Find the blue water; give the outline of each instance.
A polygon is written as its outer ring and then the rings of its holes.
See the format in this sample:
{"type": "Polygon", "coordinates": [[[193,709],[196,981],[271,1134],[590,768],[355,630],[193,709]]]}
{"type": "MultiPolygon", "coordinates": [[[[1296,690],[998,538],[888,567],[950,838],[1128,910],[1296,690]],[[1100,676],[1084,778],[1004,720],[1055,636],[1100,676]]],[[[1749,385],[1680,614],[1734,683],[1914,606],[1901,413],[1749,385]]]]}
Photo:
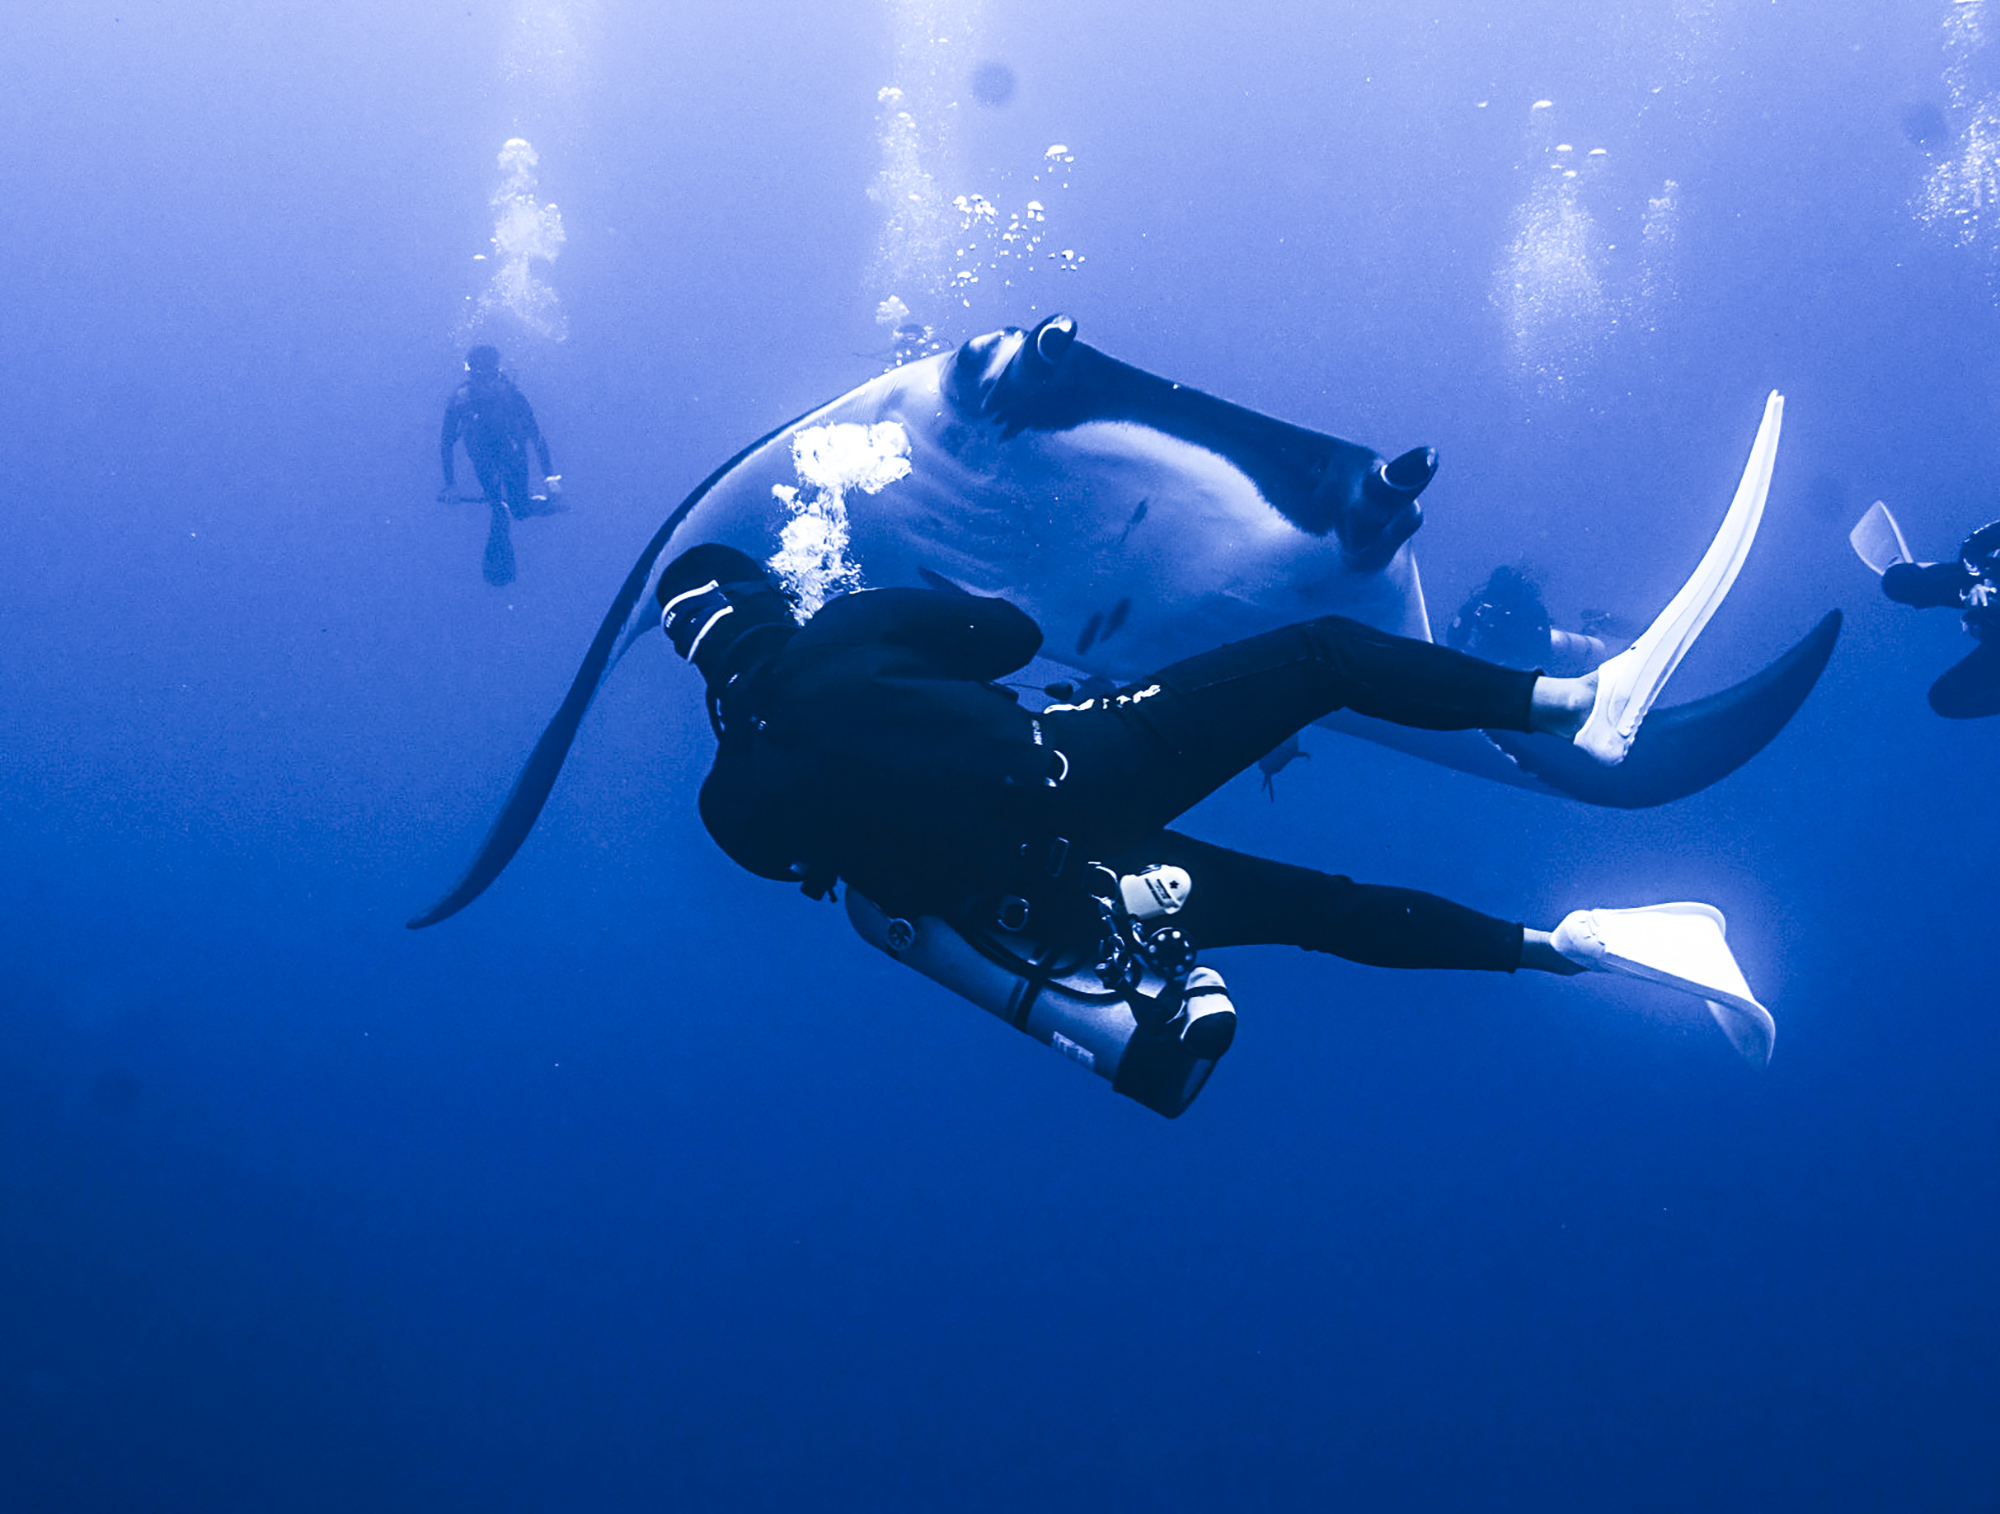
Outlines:
{"type": "Polygon", "coordinates": [[[2000,230],[1973,207],[2000,60],[1974,5],[1918,0],[1116,5],[1097,0],[905,4],[74,0],[21,7],[0,50],[0,405],[7,447],[0,671],[0,1503],[15,1510],[1991,1509],[2000,1491],[1993,775],[2000,725],[1936,720],[1923,689],[1965,646],[1952,619],[1884,602],[1844,534],[1882,496],[1931,558],[1997,511],[2000,230]],[[1319,731],[1269,800],[1242,778],[1189,820],[1201,835],[1547,924],[1579,905],[1710,899],[1781,1033],[1766,1074],[1742,1065],[1698,1006],[1592,981],[1385,973],[1283,950],[1230,953],[1239,1042],[1192,1112],[1171,1125],[860,945],[837,912],[732,870],[693,816],[709,740],[683,668],[649,644],[606,687],[535,837],[491,894],[435,931],[400,928],[468,859],[633,556],[679,497],[751,437],[880,370],[877,303],[895,293],[947,342],[1061,309],[1124,360],[1391,453],[1428,441],[1445,459],[1417,548],[1435,615],[1505,561],[1537,572],[1560,619],[1595,607],[1642,619],[1672,590],[1721,512],[1769,388],[1789,400],[1776,488],[1750,565],[1675,686],[1692,698],[1761,666],[1837,604],[1849,625],[1822,687],[1768,752],[1711,791],[1652,813],[1604,813],[1471,780],[1319,731]],[[560,343],[497,311],[482,326],[537,407],[574,509],[515,527],[517,583],[481,582],[482,508],[436,503],[435,429],[489,271],[497,152],[525,136],[567,241],[533,269],[568,321],[560,343]],[[907,88],[934,190],[1047,209],[1037,272],[947,290],[959,253],[896,254],[883,200],[885,85],[907,88]],[[974,67],[1000,61],[1018,83],[1002,105],[971,94],[974,67]]]}

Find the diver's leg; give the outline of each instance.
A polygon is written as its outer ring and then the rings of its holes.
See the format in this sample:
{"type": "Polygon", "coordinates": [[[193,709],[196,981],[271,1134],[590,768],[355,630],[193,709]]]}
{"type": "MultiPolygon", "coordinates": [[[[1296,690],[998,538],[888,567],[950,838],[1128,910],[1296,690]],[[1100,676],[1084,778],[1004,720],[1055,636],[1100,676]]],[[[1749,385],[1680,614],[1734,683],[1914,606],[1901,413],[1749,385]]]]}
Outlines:
{"type": "Polygon", "coordinates": [[[483,576],[488,583],[495,586],[503,586],[515,581],[516,569],[508,511],[496,499],[490,507],[491,519],[483,563],[483,576]]]}
{"type": "Polygon", "coordinates": [[[503,586],[515,581],[516,569],[508,511],[498,499],[493,499],[490,506],[491,522],[483,561],[483,576],[488,583],[495,586],[503,586]]]}
{"type": "MultiPolygon", "coordinates": [[[[1115,859],[1122,872],[1160,861],[1186,869],[1192,881],[1187,903],[1172,919],[1200,949],[1250,945],[1290,945],[1380,967],[1504,971],[1547,966],[1524,951],[1530,935],[1519,923],[1504,921],[1434,895],[1414,890],[1357,883],[1351,879],[1233,851],[1168,830],[1115,859]]],[[[1556,954],[1557,971],[1572,973],[1583,970],[1556,954]]]]}
{"type": "Polygon", "coordinates": [[[507,506],[516,519],[524,519],[538,512],[531,498],[526,452],[517,446],[509,451],[502,461],[500,470],[507,506]]]}
{"type": "Polygon", "coordinates": [[[1309,723],[1342,708],[1409,726],[1440,730],[1495,728],[1522,731],[1541,729],[1555,705],[1538,690],[1582,684],[1583,680],[1550,680],[1483,661],[1445,647],[1392,635],[1341,617],[1325,617],[1229,644],[1166,668],[1120,693],[1074,706],[1054,705],[1040,715],[1047,743],[1065,754],[1069,771],[1050,798],[1060,835],[1139,838],[1157,829],[1309,723]]]}
{"type": "Polygon", "coordinates": [[[1962,562],[1927,564],[1904,561],[1891,564],[1883,573],[1880,581],[1883,592],[1892,601],[1916,608],[1959,608],[1963,601],[1963,592],[1974,581],[1962,562]]]}
{"type": "Polygon", "coordinates": [[[508,514],[505,502],[505,479],[493,456],[481,451],[472,451],[470,455],[491,515],[489,533],[483,560],[483,576],[490,585],[503,586],[514,581],[516,572],[508,514]]]}
{"type": "Polygon", "coordinates": [[[480,451],[470,451],[470,456],[482,491],[483,501],[495,504],[504,504],[504,485],[502,473],[491,456],[480,451]]]}
{"type": "Polygon", "coordinates": [[[1929,690],[1929,704],[1938,715],[1951,719],[1974,719],[2000,714],[2000,641],[1983,643],[1937,679],[1929,690]]]}
{"type": "MultiPolygon", "coordinates": [[[[1198,948],[1284,943],[1385,967],[1502,971],[1537,970],[1566,976],[1593,970],[1627,976],[1700,998],[1739,1052],[1759,1067],[1768,1063],[1777,1028],[1769,1012],[1754,998],[1727,943],[1722,914],[1709,905],[1682,902],[1632,908],[1572,911],[1553,932],[1531,930],[1419,891],[1356,884],[1351,880],[1219,848],[1176,833],[1162,831],[1114,861],[1125,870],[1158,860],[1183,868],[1192,880],[1185,906],[1171,918],[1198,948]]],[[[1234,1027],[1232,1010],[1209,1031],[1225,1046],[1234,1027]]]]}

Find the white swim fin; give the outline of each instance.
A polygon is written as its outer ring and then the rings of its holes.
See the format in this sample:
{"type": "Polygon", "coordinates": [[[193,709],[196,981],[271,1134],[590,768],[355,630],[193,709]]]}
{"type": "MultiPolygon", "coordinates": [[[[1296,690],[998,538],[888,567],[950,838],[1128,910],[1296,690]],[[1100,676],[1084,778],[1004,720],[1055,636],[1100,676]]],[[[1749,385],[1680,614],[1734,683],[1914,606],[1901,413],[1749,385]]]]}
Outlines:
{"type": "Polygon", "coordinates": [[[1895,564],[1915,561],[1895,519],[1884,503],[1877,500],[1851,530],[1849,537],[1850,544],[1864,563],[1879,576],[1895,564]]]}
{"type": "Polygon", "coordinates": [[[1770,395],[1750,456],[1725,519],[1696,570],[1666,608],[1632,645],[1599,667],[1596,700],[1586,722],[1573,743],[1607,766],[1621,762],[1665,683],[1730,590],[1754,540],[1768,494],[1779,438],[1783,407],[1782,395],[1774,391],[1770,395]]]}
{"type": "Polygon", "coordinates": [[[1578,910],[1568,914],[1551,935],[1556,951],[1585,968],[1638,978],[1700,997],[1739,1053],[1759,1068],[1768,1064],[1775,1038],[1775,1020],[1753,995],[1725,941],[1726,923],[1720,911],[1704,903],[1678,902],[1627,909],[1578,910]]]}

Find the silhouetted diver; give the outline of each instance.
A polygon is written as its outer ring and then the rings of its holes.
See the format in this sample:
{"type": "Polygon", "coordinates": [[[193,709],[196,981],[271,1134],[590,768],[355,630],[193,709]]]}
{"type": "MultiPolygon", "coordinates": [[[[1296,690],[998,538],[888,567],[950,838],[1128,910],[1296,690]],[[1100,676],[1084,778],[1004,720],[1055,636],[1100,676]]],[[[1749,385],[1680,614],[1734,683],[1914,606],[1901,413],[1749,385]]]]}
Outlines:
{"type": "Polygon", "coordinates": [[[464,361],[468,376],[454,393],[443,418],[439,452],[444,482],[438,500],[451,499],[455,484],[455,445],[462,440],[491,510],[491,525],[484,561],[484,577],[496,586],[511,582],[516,575],[509,520],[555,511],[549,497],[560,493],[560,476],[552,472],[551,454],[527,399],[499,366],[500,353],[489,344],[470,348],[464,361]],[[534,447],[545,482],[545,493],[532,492],[526,449],[534,447]]]}
{"type": "Polygon", "coordinates": [[[1928,702],[1937,715],[1952,719],[1975,719],[2000,714],[2000,520],[1982,526],[1963,541],[1956,562],[1922,564],[1913,560],[1898,526],[1885,505],[1878,501],[1849,534],[1858,555],[1881,575],[1882,590],[1893,601],[1919,608],[1961,609],[1963,630],[1977,641],[1974,650],[1938,678],[1929,689],[1928,702]]]}

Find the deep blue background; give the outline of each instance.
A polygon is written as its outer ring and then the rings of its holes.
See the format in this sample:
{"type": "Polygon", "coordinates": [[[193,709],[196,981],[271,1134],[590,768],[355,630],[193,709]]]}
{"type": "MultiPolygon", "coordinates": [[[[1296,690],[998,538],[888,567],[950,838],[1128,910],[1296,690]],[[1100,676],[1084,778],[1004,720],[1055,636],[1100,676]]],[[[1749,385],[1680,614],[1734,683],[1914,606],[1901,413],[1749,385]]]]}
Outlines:
{"type": "Polygon", "coordinates": [[[1950,80],[1946,0],[1389,3],[760,3],[27,0],[0,50],[0,504],[0,1475],[0,1504],[22,1510],[1323,1508],[1991,1509],[2000,1498],[1992,786],[2000,727],[1933,719],[1922,690],[1964,647],[1952,619],[1889,606],[1845,546],[1846,527],[1879,495],[1932,557],[1996,511],[2000,239],[1926,225],[1912,105],[1974,121],[1993,57],[1950,80]],[[1849,628],[1821,690],[1767,754],[1713,790],[1659,812],[1612,815],[1500,789],[1318,732],[1271,802],[1241,779],[1190,821],[1201,834],[1549,924],[1577,905],[1712,899],[1782,1034],[1766,1075],[1744,1068],[1697,1006],[1613,983],[1389,974],[1277,950],[1224,961],[1246,1021],[1232,1057],[1191,1114],[1171,1126],[859,945],[836,912],[732,871],[692,815],[707,739],[683,669],[647,645],[605,690],[535,838],[492,894],[433,932],[400,929],[467,859],[631,558],[679,496],[750,437],[875,372],[877,93],[912,40],[956,32],[944,67],[1004,59],[1021,81],[1012,103],[957,112],[956,189],[1050,203],[1050,246],[1085,252],[1083,271],[920,311],[950,339],[1061,307],[1117,356],[1389,452],[1432,441],[1446,458],[1419,547],[1435,613],[1504,561],[1538,571],[1556,609],[1649,614],[1700,552],[1772,386],[1789,398],[1779,475],[1756,554],[1676,689],[1700,694],[1765,661],[1837,603],[1849,628]],[[493,328],[553,442],[576,508],[517,528],[518,583],[482,584],[478,507],[434,505],[434,443],[502,139],[530,136],[571,240],[549,270],[573,329],[562,346],[493,328]],[[1595,217],[1607,303],[1517,348],[1497,289],[1553,140],[1609,150],[1577,201],[1595,217]],[[1665,179],[1680,196],[1669,285],[1641,299],[1631,249],[1665,179]],[[1032,179],[1052,142],[1076,153],[1067,190],[1032,179]]]}

